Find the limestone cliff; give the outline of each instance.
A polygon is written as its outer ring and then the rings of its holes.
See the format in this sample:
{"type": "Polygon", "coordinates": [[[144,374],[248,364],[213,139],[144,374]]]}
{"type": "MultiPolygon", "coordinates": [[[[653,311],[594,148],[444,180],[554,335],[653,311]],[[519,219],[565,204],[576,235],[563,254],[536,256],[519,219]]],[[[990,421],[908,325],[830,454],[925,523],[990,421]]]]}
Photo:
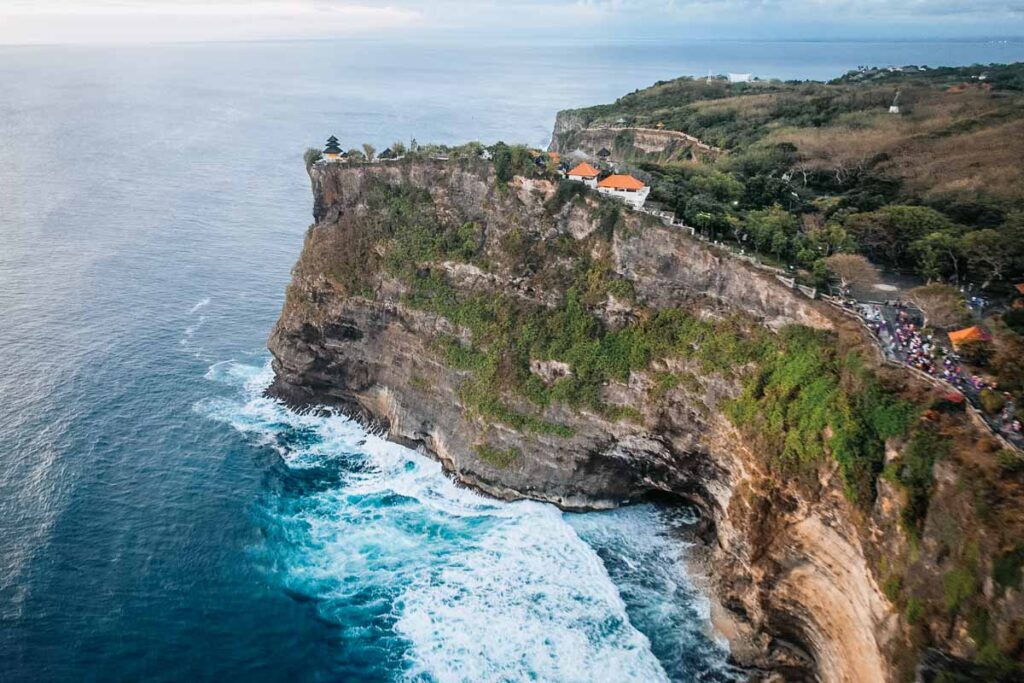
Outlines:
{"type": "Polygon", "coordinates": [[[714,159],[724,152],[720,149],[684,132],[657,128],[652,124],[648,126],[635,125],[625,122],[592,122],[583,110],[563,110],[557,115],[549,151],[567,155],[576,152],[593,159],[601,149],[608,149],[617,161],[656,161],[665,162],[689,159],[714,159]]]}
{"type": "MultiPolygon", "coordinates": [[[[931,523],[956,525],[969,496],[951,490],[940,512],[931,512],[920,540],[911,541],[898,520],[904,492],[880,478],[875,498],[864,506],[851,503],[838,463],[825,457],[795,474],[775,463],[729,406],[744,392],[749,369],[744,343],[796,325],[827,331],[844,350],[863,343],[856,325],[744,264],[648,217],[544,178],[517,178],[499,184],[490,164],[478,158],[447,161],[418,160],[362,166],[318,164],[311,168],[315,217],[270,342],[276,378],[270,393],[297,405],[331,404],[380,426],[396,441],[425,448],[461,481],[496,497],[544,499],[567,509],[607,508],[663,493],[699,506],[707,525],[708,574],[739,662],[790,680],[894,681],[943,661],[965,666],[980,645],[959,616],[930,609],[911,616],[889,584],[897,566],[938,583],[959,558],[931,523]],[[587,346],[568,348],[559,335],[582,319],[587,346]],[[618,362],[612,370],[586,368],[591,355],[618,362]],[[671,323],[674,346],[649,342],[671,323]],[[616,361],[646,343],[647,356],[616,361]],[[950,654],[920,656],[924,644],[950,654]]],[[[1020,622],[1021,595],[986,584],[972,600],[984,605],[1003,644],[1020,622]]],[[[950,458],[937,471],[939,491],[965,482],[960,463],[950,458]]],[[[1001,539],[983,540],[973,560],[986,566],[1001,539]]],[[[895,461],[904,442],[894,437],[888,457],[895,461]]]]}

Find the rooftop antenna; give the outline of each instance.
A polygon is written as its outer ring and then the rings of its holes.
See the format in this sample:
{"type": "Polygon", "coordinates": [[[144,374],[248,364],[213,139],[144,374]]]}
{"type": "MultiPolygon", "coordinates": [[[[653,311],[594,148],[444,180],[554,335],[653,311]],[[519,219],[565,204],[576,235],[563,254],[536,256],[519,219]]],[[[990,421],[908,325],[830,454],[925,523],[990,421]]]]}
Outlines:
{"type": "Polygon", "coordinates": [[[900,91],[901,90],[897,89],[893,100],[889,108],[889,114],[900,115],[900,109],[898,105],[898,101],[900,96],[900,91]]]}

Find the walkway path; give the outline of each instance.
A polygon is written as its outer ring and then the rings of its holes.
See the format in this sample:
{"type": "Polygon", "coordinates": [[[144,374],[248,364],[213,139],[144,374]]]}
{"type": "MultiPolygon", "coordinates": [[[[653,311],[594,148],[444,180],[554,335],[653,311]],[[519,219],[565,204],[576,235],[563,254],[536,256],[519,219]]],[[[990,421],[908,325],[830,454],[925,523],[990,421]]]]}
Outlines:
{"type": "MultiPolygon", "coordinates": [[[[956,392],[965,397],[975,417],[1007,445],[1024,453],[1024,434],[1015,416],[1015,405],[1011,396],[1003,395],[1006,405],[999,415],[989,415],[981,408],[980,391],[988,388],[980,378],[969,374],[961,367],[959,357],[939,339],[921,337],[916,324],[910,329],[911,321],[902,319],[912,309],[885,303],[820,296],[822,300],[848,314],[856,316],[874,334],[872,339],[888,362],[900,365],[956,392]]],[[[695,238],[729,251],[732,256],[774,276],[779,281],[811,298],[819,298],[815,289],[798,285],[785,271],[762,263],[754,256],[741,251],[730,245],[712,241],[697,232],[693,227],[676,220],[671,212],[659,211],[646,207],[639,210],[660,219],[664,226],[686,230],[695,238]]]]}
{"type": "Polygon", "coordinates": [[[1015,418],[1015,404],[1011,395],[1004,394],[1005,406],[999,415],[989,415],[983,410],[980,396],[983,389],[998,390],[987,385],[983,378],[967,372],[961,364],[959,355],[941,338],[937,339],[932,335],[924,335],[920,332],[919,321],[909,314],[905,307],[886,303],[858,302],[855,306],[856,312],[875,334],[877,342],[888,359],[924,374],[963,395],[992,432],[1002,437],[1017,449],[1024,450],[1024,436],[1021,432],[1020,422],[1015,418]]]}

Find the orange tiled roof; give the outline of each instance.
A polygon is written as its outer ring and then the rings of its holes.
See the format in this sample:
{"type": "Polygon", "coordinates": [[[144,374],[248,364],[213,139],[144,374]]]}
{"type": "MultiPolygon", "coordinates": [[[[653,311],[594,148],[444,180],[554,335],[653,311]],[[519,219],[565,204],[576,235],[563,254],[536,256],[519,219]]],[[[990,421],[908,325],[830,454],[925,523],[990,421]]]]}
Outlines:
{"type": "Polygon", "coordinates": [[[617,174],[609,176],[598,183],[598,188],[604,188],[622,190],[638,190],[645,187],[644,183],[630,175],[624,175],[617,174]]]}
{"type": "Polygon", "coordinates": [[[1016,290],[1021,294],[1024,294],[1024,282],[1015,285],[1016,290]]]}
{"type": "Polygon", "coordinates": [[[981,327],[975,326],[951,332],[947,335],[955,348],[965,343],[991,340],[991,335],[981,327]]]}
{"type": "Polygon", "coordinates": [[[591,178],[598,176],[598,170],[586,162],[582,162],[571,170],[569,171],[567,175],[572,176],[579,176],[591,178]]]}

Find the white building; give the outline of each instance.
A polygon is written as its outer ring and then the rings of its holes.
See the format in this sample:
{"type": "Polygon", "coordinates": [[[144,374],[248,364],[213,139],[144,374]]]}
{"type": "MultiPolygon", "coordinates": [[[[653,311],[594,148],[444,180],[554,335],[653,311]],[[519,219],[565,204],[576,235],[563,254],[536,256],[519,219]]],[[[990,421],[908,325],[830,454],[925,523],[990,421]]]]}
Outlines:
{"type": "Polygon", "coordinates": [[[650,187],[646,186],[643,182],[630,175],[615,174],[607,177],[596,184],[599,193],[619,199],[636,209],[642,208],[650,191],[650,187]]]}
{"type": "Polygon", "coordinates": [[[750,83],[753,79],[753,75],[750,73],[728,73],[728,79],[729,83],[750,83]]]}
{"type": "Polygon", "coordinates": [[[567,179],[582,182],[589,187],[596,189],[598,186],[597,179],[599,174],[598,170],[586,162],[582,162],[572,169],[567,172],[567,179]]]}

